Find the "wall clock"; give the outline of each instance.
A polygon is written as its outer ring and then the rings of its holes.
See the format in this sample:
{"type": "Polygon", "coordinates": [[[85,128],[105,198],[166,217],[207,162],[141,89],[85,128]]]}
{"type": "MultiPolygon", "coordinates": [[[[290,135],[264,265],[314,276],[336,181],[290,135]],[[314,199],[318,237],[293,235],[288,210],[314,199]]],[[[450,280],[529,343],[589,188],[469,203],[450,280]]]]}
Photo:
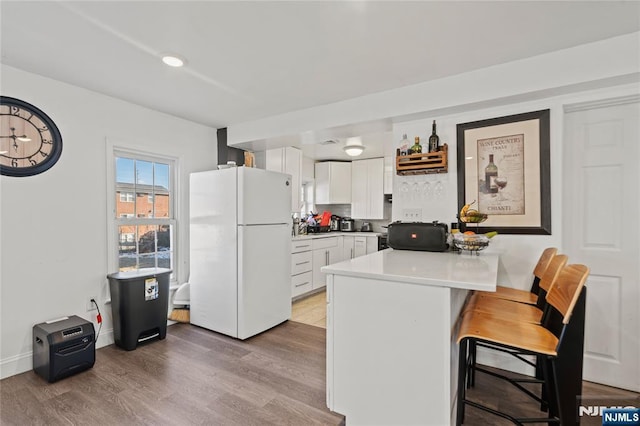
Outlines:
{"type": "Polygon", "coordinates": [[[62,138],[59,130],[51,118],[38,108],[24,101],[10,97],[0,96],[0,174],[7,176],[23,177],[39,174],[51,168],[59,159],[62,151],[62,138]]]}

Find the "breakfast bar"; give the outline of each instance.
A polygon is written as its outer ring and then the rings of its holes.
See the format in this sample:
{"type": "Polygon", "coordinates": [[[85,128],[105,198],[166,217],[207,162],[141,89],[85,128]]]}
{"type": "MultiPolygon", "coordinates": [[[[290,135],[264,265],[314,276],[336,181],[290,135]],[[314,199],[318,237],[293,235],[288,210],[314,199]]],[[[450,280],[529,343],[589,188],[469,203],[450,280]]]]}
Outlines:
{"type": "Polygon", "coordinates": [[[456,387],[457,345],[455,341],[457,320],[469,290],[496,291],[499,255],[484,251],[480,255],[452,252],[428,252],[387,249],[361,257],[323,267],[321,271],[327,273],[327,405],[330,410],[345,415],[347,425],[453,425],[456,387]]]}

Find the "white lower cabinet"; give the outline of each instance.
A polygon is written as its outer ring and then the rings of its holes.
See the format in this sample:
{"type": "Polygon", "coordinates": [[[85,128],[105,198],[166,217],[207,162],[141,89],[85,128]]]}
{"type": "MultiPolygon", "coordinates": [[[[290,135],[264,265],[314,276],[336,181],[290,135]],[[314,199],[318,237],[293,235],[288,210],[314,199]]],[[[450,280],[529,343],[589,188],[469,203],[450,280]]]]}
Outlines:
{"type": "Polygon", "coordinates": [[[354,238],[354,257],[358,257],[363,256],[367,254],[367,237],[361,236],[354,238]]]}
{"type": "Polygon", "coordinates": [[[378,251],[378,237],[376,236],[367,236],[366,239],[366,254],[369,254],[378,251]]]}
{"type": "Polygon", "coordinates": [[[319,270],[324,266],[341,261],[343,248],[339,242],[343,239],[339,237],[329,237],[313,240],[313,290],[327,286],[326,285],[326,275],[319,270]]]}
{"type": "Polygon", "coordinates": [[[296,297],[306,293],[326,286],[326,274],[320,271],[323,266],[351,259],[377,251],[378,245],[378,235],[365,236],[361,235],[338,235],[302,240],[292,242],[292,260],[291,265],[292,297],[296,297]]]}
{"type": "Polygon", "coordinates": [[[355,237],[351,236],[344,236],[343,239],[343,260],[347,260],[355,258],[355,237]]]}
{"type": "Polygon", "coordinates": [[[312,243],[310,240],[292,241],[291,251],[292,253],[291,269],[292,297],[298,296],[312,290],[312,280],[313,276],[312,269],[313,268],[312,261],[312,243]]]}
{"type": "Polygon", "coordinates": [[[313,274],[311,270],[307,272],[292,276],[292,298],[308,292],[312,290],[312,286],[313,274]]]}

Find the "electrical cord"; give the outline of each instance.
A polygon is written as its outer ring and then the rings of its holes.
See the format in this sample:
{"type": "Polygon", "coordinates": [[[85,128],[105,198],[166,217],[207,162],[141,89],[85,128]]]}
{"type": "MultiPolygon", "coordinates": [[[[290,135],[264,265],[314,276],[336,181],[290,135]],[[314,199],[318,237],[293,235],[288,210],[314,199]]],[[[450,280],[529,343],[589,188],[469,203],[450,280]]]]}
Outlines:
{"type": "Polygon", "coordinates": [[[98,339],[102,326],[102,318],[99,307],[95,299],[91,299],[91,302],[95,305],[98,312],[96,318],[97,323],[98,321],[99,327],[98,332],[97,332],[94,340],[97,344],[98,339]]]}

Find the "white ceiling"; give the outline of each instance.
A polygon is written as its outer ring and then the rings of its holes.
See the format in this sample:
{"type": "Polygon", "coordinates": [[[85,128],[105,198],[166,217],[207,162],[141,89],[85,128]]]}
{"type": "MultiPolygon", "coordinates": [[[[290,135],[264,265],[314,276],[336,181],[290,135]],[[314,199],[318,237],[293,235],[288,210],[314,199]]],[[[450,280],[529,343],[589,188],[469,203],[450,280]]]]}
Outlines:
{"type": "Polygon", "coordinates": [[[2,63],[204,124],[218,128],[435,79],[640,30],[640,1],[608,1],[496,1],[282,1],[72,1],[0,1],[2,63]],[[188,64],[179,70],[161,64],[160,55],[170,51],[185,57],[188,64]]]}

